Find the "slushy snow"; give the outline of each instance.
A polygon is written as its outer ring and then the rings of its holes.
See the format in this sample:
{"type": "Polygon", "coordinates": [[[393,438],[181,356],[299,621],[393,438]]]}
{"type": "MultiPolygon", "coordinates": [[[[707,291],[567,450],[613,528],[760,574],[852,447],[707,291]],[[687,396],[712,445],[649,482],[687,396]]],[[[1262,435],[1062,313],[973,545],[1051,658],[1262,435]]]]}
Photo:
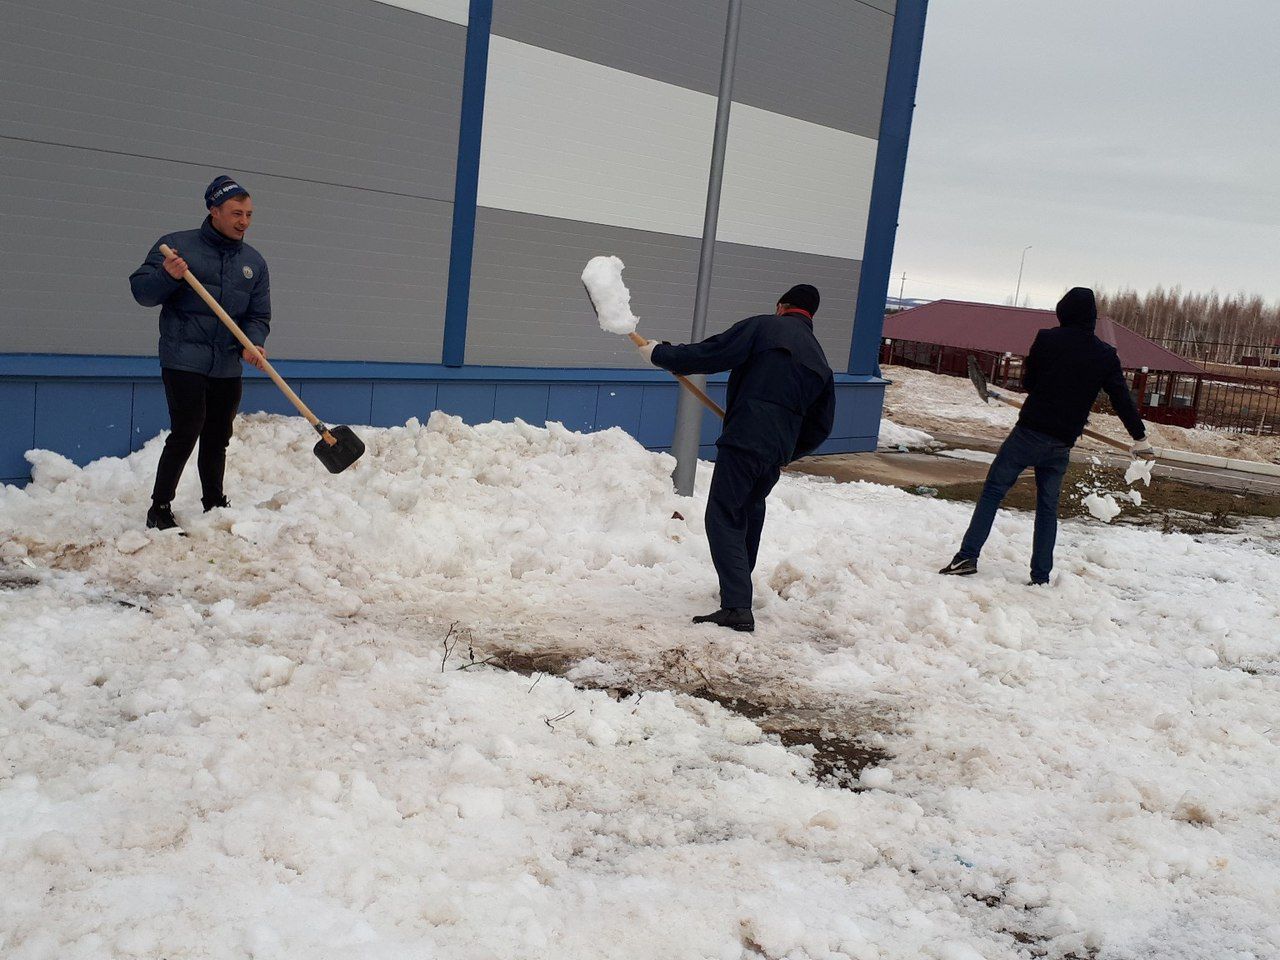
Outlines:
{"type": "Polygon", "coordinates": [[[36,482],[0,494],[0,955],[16,960],[122,957],[400,960],[404,958],[1008,960],[1215,960],[1280,957],[1280,649],[1280,525],[1263,520],[1251,536],[1190,536],[1066,521],[1060,531],[1053,589],[1025,588],[1032,517],[1001,512],[975,578],[936,576],[969,520],[970,507],[866,483],[838,484],[785,473],[771,498],[757,573],[757,634],[744,635],[688,623],[714,605],[716,587],[700,519],[710,471],[704,463],[693,501],[672,494],[671,463],[615,429],[588,435],[518,423],[471,426],[437,412],[428,423],[362,431],[369,453],[343,475],[318,470],[301,419],[242,417],[229,452],[230,509],[201,514],[191,469],[174,505],[190,536],[137,539],[161,443],[81,469],[52,453],[34,453],[36,482]],[[817,780],[810,747],[785,748],[748,717],[682,692],[706,688],[810,717],[833,738],[863,736],[885,756],[846,791],[817,780]],[[508,672],[484,661],[510,653],[574,663],[573,680],[508,672]]]}
{"type": "Polygon", "coordinates": [[[928,449],[936,445],[934,438],[926,432],[901,426],[886,418],[881,418],[877,446],[882,449],[889,448],[928,449]]]}
{"type": "Polygon", "coordinates": [[[614,334],[627,335],[635,331],[639,319],[632,313],[630,306],[631,294],[622,279],[623,261],[616,256],[597,256],[589,260],[581,277],[595,308],[601,328],[614,334]]]}

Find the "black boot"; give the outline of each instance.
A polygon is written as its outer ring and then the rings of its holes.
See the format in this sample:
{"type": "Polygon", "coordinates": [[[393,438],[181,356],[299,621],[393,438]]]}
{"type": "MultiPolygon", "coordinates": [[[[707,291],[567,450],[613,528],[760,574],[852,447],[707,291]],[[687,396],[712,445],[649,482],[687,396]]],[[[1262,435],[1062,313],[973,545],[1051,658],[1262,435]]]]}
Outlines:
{"type": "Polygon", "coordinates": [[[206,513],[214,509],[221,508],[229,508],[230,504],[225,495],[222,495],[212,500],[202,498],[203,509],[206,513]]]}
{"type": "Polygon", "coordinates": [[[711,614],[693,617],[692,623],[710,623],[743,632],[754,632],[754,619],[750,608],[722,608],[711,614]]]}
{"type": "Polygon", "coordinates": [[[146,527],[161,530],[167,530],[179,528],[175,519],[170,504],[154,502],[148,511],[146,519],[146,527]]]}

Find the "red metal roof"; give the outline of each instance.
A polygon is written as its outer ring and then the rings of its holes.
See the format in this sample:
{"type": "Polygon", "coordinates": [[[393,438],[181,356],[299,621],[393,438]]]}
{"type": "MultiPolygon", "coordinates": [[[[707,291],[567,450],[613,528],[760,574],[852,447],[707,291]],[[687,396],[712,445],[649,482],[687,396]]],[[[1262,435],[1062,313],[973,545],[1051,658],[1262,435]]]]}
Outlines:
{"type": "MultiPolygon", "coordinates": [[[[964,349],[1026,356],[1039,330],[1059,325],[1055,313],[1051,311],[948,300],[940,300],[886,317],[883,336],[898,341],[923,342],[964,349]]],[[[1095,333],[1103,340],[1116,347],[1123,368],[1137,370],[1144,366],[1151,371],[1167,371],[1183,373],[1204,373],[1201,369],[1189,361],[1106,317],[1099,316],[1095,333]]]]}

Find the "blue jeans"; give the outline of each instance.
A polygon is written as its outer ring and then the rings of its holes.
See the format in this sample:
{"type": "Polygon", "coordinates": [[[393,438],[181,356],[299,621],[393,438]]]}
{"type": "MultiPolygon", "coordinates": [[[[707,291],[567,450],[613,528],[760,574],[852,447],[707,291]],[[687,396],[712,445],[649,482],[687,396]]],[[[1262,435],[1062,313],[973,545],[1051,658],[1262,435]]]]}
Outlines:
{"type": "Polygon", "coordinates": [[[1017,425],[1004,443],[991,466],[958,555],[976,561],[989,535],[1000,504],[1021,473],[1028,467],[1034,467],[1037,495],[1031,565],[1031,579],[1035,582],[1047,582],[1053,565],[1053,553],[1056,540],[1058,503],[1069,460],[1070,446],[1058,439],[1017,425]]]}

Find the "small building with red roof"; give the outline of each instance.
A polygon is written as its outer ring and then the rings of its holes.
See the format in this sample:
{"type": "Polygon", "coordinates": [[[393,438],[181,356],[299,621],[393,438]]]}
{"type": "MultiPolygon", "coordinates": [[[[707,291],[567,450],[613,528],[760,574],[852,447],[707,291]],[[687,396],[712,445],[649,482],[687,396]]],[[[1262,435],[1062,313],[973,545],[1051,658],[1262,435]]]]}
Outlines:
{"type": "MultiPolygon", "coordinates": [[[[1038,331],[1059,325],[1054,311],[950,300],[940,300],[890,315],[885,319],[880,362],[904,365],[967,378],[967,355],[974,354],[991,382],[1020,390],[1023,364],[1038,331]]],[[[1184,358],[1104,316],[1098,317],[1096,332],[1101,339],[1115,347],[1145,419],[1182,426],[1194,426],[1203,370],[1184,358]]]]}

